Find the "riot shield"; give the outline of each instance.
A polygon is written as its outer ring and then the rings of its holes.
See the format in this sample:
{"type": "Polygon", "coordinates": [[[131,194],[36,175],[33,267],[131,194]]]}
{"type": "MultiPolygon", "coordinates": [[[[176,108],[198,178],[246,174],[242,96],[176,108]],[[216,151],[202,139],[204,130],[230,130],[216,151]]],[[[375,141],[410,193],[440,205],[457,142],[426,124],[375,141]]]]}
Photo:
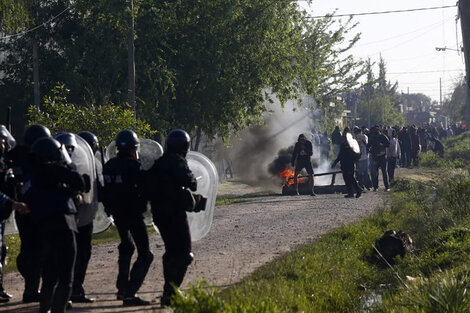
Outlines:
{"type": "MultiPolygon", "coordinates": [[[[140,143],[138,153],[138,158],[141,163],[141,168],[144,170],[149,170],[153,165],[155,161],[163,155],[163,149],[161,145],[157,142],[153,140],[140,138],[140,143]]],[[[109,159],[116,156],[117,152],[116,146],[113,140],[108,146],[106,150],[106,157],[109,159]]],[[[144,221],[147,226],[153,226],[153,221],[150,206],[150,204],[148,204],[147,210],[144,214],[144,221]]]]}
{"type": "MultiPolygon", "coordinates": [[[[111,225],[113,221],[112,218],[108,217],[104,210],[104,205],[100,202],[96,201],[96,213],[93,222],[93,234],[101,233],[108,229],[111,225]]],[[[101,156],[97,153],[95,156],[95,162],[96,168],[97,178],[99,183],[103,184],[103,178],[102,174],[103,170],[101,160],[101,156]]]]}
{"type": "Polygon", "coordinates": [[[15,220],[14,215],[15,214],[11,214],[9,218],[6,220],[5,229],[5,235],[9,235],[18,233],[18,231],[15,220]]]}
{"type": "MultiPolygon", "coordinates": [[[[141,168],[144,170],[149,170],[157,159],[163,155],[163,149],[161,145],[157,142],[153,140],[149,139],[144,139],[140,138],[140,143],[138,153],[138,158],[141,163],[141,168]]],[[[106,155],[109,160],[117,155],[117,151],[116,146],[114,141],[108,145],[106,151],[106,155]]]]}
{"type": "Polygon", "coordinates": [[[0,138],[4,138],[6,141],[7,146],[7,150],[9,150],[13,149],[16,145],[16,141],[9,131],[8,130],[4,125],[0,125],[0,138]]]}
{"type": "Polygon", "coordinates": [[[215,165],[204,155],[198,152],[189,151],[186,158],[187,159],[189,167],[197,179],[197,190],[195,193],[203,196],[207,198],[206,207],[204,211],[197,212],[187,212],[188,220],[190,228],[192,241],[196,241],[204,237],[209,231],[211,227],[216,199],[218,184],[218,174],[215,165]]]}
{"type": "MultiPolygon", "coordinates": [[[[74,135],[77,145],[71,154],[71,158],[77,172],[82,175],[88,175],[90,179],[90,183],[91,187],[89,192],[82,194],[83,198],[83,204],[78,207],[78,225],[79,227],[87,225],[93,221],[96,212],[98,201],[97,179],[96,175],[95,158],[89,145],[82,137],[74,135]]],[[[60,134],[55,136],[60,141],[60,134]]]]}

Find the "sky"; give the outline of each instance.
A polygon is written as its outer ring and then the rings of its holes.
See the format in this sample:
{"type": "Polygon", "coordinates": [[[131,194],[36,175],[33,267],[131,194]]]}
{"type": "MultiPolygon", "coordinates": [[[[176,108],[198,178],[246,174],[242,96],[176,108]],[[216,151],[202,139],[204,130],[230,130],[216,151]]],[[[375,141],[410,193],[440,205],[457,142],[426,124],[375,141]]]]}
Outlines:
{"type": "MultiPolygon", "coordinates": [[[[369,59],[378,63],[381,54],[385,61],[388,79],[392,82],[398,81],[398,92],[423,93],[430,96],[432,100],[440,102],[440,79],[442,83],[442,94],[443,99],[452,93],[454,84],[464,74],[465,66],[462,54],[452,50],[436,51],[436,47],[446,47],[457,50],[461,45],[462,40],[459,20],[456,25],[457,7],[452,8],[410,12],[360,16],[355,16],[353,21],[360,23],[355,29],[357,33],[361,33],[361,38],[354,48],[349,52],[357,58],[369,59]]],[[[305,0],[298,3],[313,16],[322,16],[335,10],[337,14],[351,14],[369,12],[423,8],[455,5],[458,0],[396,0],[392,1],[378,0],[315,0],[309,5],[305,0]]],[[[378,73],[378,66],[375,66],[375,72],[378,73]]]]}

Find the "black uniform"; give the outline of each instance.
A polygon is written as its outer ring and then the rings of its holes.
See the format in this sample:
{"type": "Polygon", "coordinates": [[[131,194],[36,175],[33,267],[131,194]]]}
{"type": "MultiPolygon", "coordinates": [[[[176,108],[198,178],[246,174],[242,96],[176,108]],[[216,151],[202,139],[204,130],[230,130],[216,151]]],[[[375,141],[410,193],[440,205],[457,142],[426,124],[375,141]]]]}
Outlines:
{"type": "MultiPolygon", "coordinates": [[[[16,260],[18,270],[24,279],[25,283],[25,287],[23,295],[23,302],[39,302],[39,287],[41,274],[41,270],[43,258],[41,242],[37,225],[33,221],[33,217],[29,214],[23,215],[15,214],[15,219],[19,233],[21,243],[20,246],[20,252],[16,260]]],[[[24,146],[18,146],[8,152],[8,158],[11,163],[10,165],[13,169],[14,174],[17,181],[22,183],[22,188],[17,193],[17,200],[24,201],[24,194],[30,188],[33,169],[31,160],[28,154],[29,149],[24,146]]]]}
{"type": "Polygon", "coordinates": [[[140,162],[131,157],[118,154],[118,157],[113,158],[104,165],[103,172],[105,181],[103,202],[106,212],[112,215],[120,236],[121,242],[118,247],[119,253],[119,259],[118,261],[119,271],[116,284],[118,291],[118,299],[124,300],[134,297],[144,280],[154,256],[149,249],[149,242],[147,230],[144,220],[143,214],[146,210],[146,200],[143,196],[142,188],[145,181],[145,172],[140,169],[140,162]],[[138,252],[138,257],[131,270],[130,269],[131,259],[135,249],[134,242],[138,252]]]}
{"type": "Polygon", "coordinates": [[[77,210],[73,199],[79,193],[87,191],[82,177],[78,173],[63,165],[51,164],[37,166],[31,180],[31,188],[25,193],[25,200],[31,210],[31,217],[38,227],[44,253],[43,282],[40,297],[40,312],[46,312],[50,309],[52,313],[57,312],[64,312],[72,291],[73,273],[76,254],[76,242],[75,238],[77,230],[76,217],[77,210]]]}
{"type": "Polygon", "coordinates": [[[149,172],[149,180],[148,185],[150,188],[153,219],[159,230],[165,245],[165,252],[163,256],[163,265],[165,282],[162,300],[162,304],[166,304],[173,292],[172,283],[177,287],[181,285],[188,267],[193,259],[193,255],[191,251],[191,239],[186,210],[190,211],[193,207],[194,203],[188,202],[183,188],[188,188],[195,192],[197,188],[197,182],[186,161],[182,156],[172,152],[166,152],[162,157],[157,160],[149,172]]]}

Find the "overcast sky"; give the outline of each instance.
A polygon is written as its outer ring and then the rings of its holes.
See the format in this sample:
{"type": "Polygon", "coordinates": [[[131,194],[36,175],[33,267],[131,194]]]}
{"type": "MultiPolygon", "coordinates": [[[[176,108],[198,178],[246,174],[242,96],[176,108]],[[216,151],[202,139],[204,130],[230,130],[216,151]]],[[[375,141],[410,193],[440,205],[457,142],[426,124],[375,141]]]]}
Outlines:
{"type": "MultiPolygon", "coordinates": [[[[361,39],[351,53],[358,58],[370,58],[378,63],[380,53],[387,64],[387,74],[389,79],[399,83],[399,91],[415,93],[423,93],[429,96],[434,100],[439,101],[439,79],[442,78],[442,85],[443,97],[452,92],[455,80],[462,76],[465,68],[462,56],[455,51],[449,50],[441,52],[436,51],[435,47],[445,47],[457,49],[457,34],[460,47],[462,38],[461,37],[460,22],[456,25],[457,7],[451,8],[424,11],[361,16],[355,16],[353,21],[360,22],[356,29],[361,35],[361,39]]],[[[376,0],[316,0],[308,8],[305,2],[298,2],[314,16],[330,13],[337,9],[337,14],[350,14],[368,12],[422,8],[455,5],[457,0],[396,0],[392,1],[376,0]]]]}

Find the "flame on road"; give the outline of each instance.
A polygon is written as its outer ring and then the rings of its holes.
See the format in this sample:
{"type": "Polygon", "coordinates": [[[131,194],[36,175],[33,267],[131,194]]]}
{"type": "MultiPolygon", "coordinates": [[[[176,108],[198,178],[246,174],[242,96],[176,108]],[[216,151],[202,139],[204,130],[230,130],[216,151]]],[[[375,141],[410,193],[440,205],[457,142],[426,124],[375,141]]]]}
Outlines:
{"type": "MultiPolygon", "coordinates": [[[[285,186],[290,186],[294,184],[294,178],[295,172],[294,170],[289,168],[290,167],[286,167],[279,175],[283,180],[282,185],[285,186]]],[[[298,183],[305,183],[309,180],[308,179],[302,178],[298,178],[298,183]]]]}

